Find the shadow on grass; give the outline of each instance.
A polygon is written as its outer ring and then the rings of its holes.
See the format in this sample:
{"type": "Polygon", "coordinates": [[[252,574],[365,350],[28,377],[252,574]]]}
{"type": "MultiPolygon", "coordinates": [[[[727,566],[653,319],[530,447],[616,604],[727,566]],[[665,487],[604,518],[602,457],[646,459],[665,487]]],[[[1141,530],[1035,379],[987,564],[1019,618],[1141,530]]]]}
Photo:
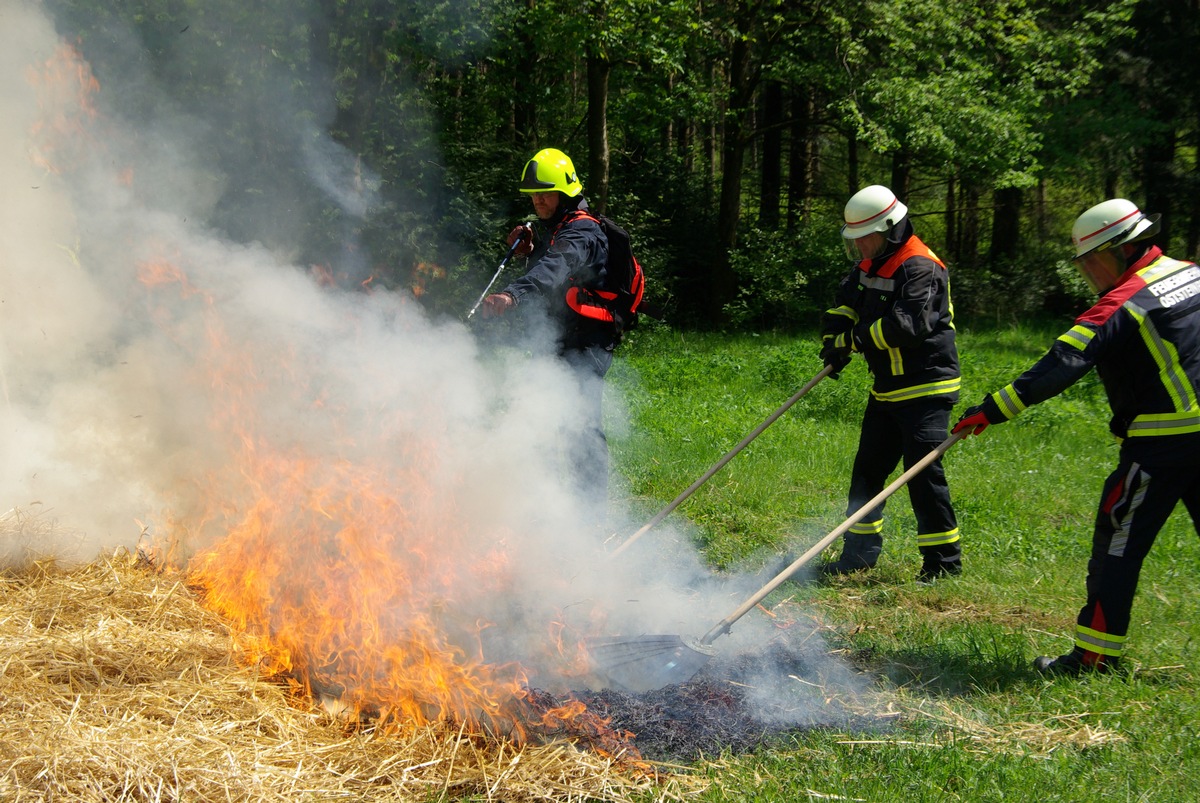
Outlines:
{"type": "Polygon", "coordinates": [[[850,663],[858,670],[890,681],[893,685],[936,697],[956,697],[998,692],[1041,682],[1043,677],[1034,670],[1025,628],[1047,626],[1036,613],[1021,606],[996,608],[964,596],[952,577],[944,591],[938,584],[927,588],[881,572],[877,577],[859,576],[847,581],[835,580],[842,609],[840,616],[848,614],[861,625],[843,632],[843,647],[850,663]]]}
{"type": "Polygon", "coordinates": [[[976,651],[936,645],[925,645],[887,651],[871,648],[851,652],[851,662],[865,670],[887,678],[893,684],[935,697],[960,697],[986,693],[991,694],[1013,688],[1041,682],[1042,678],[1033,670],[1031,659],[1022,654],[983,655],[976,651]]]}

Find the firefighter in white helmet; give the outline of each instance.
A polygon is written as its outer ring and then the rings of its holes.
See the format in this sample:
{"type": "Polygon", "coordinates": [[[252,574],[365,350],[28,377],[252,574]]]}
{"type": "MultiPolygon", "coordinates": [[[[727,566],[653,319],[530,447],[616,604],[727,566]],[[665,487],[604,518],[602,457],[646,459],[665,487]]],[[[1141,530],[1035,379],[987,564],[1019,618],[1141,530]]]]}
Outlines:
{"type": "Polygon", "coordinates": [[[1075,264],[1099,299],[1028,371],[966,412],[953,431],[978,435],[990,425],[1009,421],[1028,407],[1061,393],[1095,367],[1105,387],[1111,409],[1110,429],[1121,444],[1117,466],[1104,483],[1094,524],[1092,552],[1086,576],[1086,602],[1078,614],[1072,651],[1055,658],[1039,656],[1033,665],[1042,673],[1071,675],[1117,668],[1127,640],[1131,609],[1141,567],[1162,525],[1181,499],[1200,533],[1200,266],[1169,258],[1150,240],[1159,230],[1158,215],[1146,216],[1129,199],[1111,199],[1088,209],[1076,219],[1072,231],[1075,264]]]}
{"type": "MultiPolygon", "coordinates": [[[[838,374],[856,353],[862,354],[874,379],[862,421],[859,444],[852,471],[847,515],[854,513],[883,489],[888,477],[902,459],[906,468],[920,461],[947,437],[950,415],[961,387],[947,269],[943,262],[915,235],[905,206],[888,187],[873,185],[856,192],[845,205],[842,235],[849,257],[856,263],[840,283],[834,306],[823,315],[821,357],[838,374]]],[[[917,525],[917,545],[923,561],[917,579],[924,582],[962,571],[960,533],[940,458],[910,481],[908,490],[917,525]]],[[[882,550],[883,504],[879,505],[845,533],[840,558],[820,566],[823,574],[844,574],[874,567],[882,550]]]]}

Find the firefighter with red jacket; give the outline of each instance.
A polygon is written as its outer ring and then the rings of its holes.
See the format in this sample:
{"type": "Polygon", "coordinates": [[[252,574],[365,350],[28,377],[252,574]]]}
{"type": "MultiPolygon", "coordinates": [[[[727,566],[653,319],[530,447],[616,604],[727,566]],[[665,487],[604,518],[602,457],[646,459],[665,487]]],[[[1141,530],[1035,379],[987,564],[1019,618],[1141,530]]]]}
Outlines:
{"type": "Polygon", "coordinates": [[[1033,663],[1040,672],[1070,676],[1116,669],[1126,644],[1132,604],[1142,564],[1163,524],[1181,499],[1200,533],[1200,266],[1170,258],[1149,241],[1159,230],[1158,215],[1146,216],[1129,199],[1111,199],[1086,210],[1074,223],[1072,233],[1076,265],[1099,300],[1025,373],[966,412],[953,431],[979,435],[989,425],[1008,421],[1029,407],[1061,393],[1095,367],[1105,387],[1111,409],[1110,430],[1121,441],[1117,466],[1104,483],[1095,523],[1086,580],[1086,602],[1078,614],[1072,651],[1056,658],[1040,656],[1033,663]]]}
{"type": "MultiPolygon", "coordinates": [[[[823,315],[821,357],[835,377],[850,361],[852,353],[863,354],[874,381],[864,414],[851,477],[847,515],[853,514],[883,489],[888,477],[902,459],[906,469],[919,461],[946,439],[951,411],[958,398],[960,379],[947,266],[915,235],[905,207],[887,187],[872,185],[851,196],[845,207],[842,234],[848,255],[856,264],[840,284],[833,307],[823,315]]],[[[940,458],[909,482],[909,494],[917,525],[917,544],[923,561],[917,580],[928,583],[942,575],[961,573],[962,563],[959,528],[940,458]]],[[[836,575],[873,568],[882,550],[883,503],[846,531],[840,558],[820,566],[821,573],[836,575]]]]}
{"type": "Polygon", "coordinates": [[[584,425],[577,441],[572,446],[578,488],[598,502],[607,500],[608,449],[601,416],[604,380],[620,337],[610,312],[595,305],[592,291],[605,287],[608,240],[597,218],[589,213],[581,182],[570,158],[560,150],[549,148],[539,151],[524,166],[518,190],[530,196],[537,219],[532,228],[519,225],[508,234],[508,245],[518,242],[514,255],[529,257],[527,272],[499,292],[487,296],[482,304],[484,317],[500,316],[521,305],[541,305],[556,327],[559,356],[570,366],[581,385],[584,425]]]}

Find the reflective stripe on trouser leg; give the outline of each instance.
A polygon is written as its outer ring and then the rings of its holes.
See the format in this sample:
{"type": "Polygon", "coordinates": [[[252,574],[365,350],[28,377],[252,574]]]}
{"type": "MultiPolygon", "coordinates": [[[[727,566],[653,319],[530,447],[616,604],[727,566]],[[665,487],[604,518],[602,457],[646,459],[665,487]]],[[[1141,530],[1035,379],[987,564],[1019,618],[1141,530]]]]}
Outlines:
{"type": "Polygon", "coordinates": [[[1151,469],[1123,457],[1105,482],[1096,517],[1086,585],[1088,598],[1077,619],[1076,646],[1084,651],[1112,657],[1120,656],[1127,637],[1132,606],[1143,562],[1161,528],[1181,498],[1200,495],[1200,468],[1173,468],[1151,469]]]}
{"type": "Polygon", "coordinates": [[[1120,658],[1128,636],[1110,634],[1080,625],[1076,625],[1075,646],[1082,651],[1096,653],[1106,656],[1120,658]]]}
{"type": "Polygon", "coordinates": [[[960,535],[957,527],[951,531],[943,533],[919,533],[917,537],[918,547],[928,547],[954,543],[960,541],[960,535]]]}
{"type": "Polygon", "coordinates": [[[882,532],[883,524],[883,519],[879,519],[872,521],[861,521],[854,524],[849,528],[848,532],[857,534],[874,535],[882,532]]]}
{"type": "MultiPolygon", "coordinates": [[[[897,405],[870,399],[864,412],[858,450],[854,464],[847,515],[851,515],[883,489],[890,474],[902,460],[906,468],[920,461],[947,437],[952,400],[932,397],[908,404],[897,405]]],[[[934,546],[954,543],[961,539],[940,457],[908,482],[908,491],[917,525],[919,546],[934,546]]],[[[862,522],[852,528],[850,532],[875,533],[882,530],[884,504],[867,512],[862,522]]]]}

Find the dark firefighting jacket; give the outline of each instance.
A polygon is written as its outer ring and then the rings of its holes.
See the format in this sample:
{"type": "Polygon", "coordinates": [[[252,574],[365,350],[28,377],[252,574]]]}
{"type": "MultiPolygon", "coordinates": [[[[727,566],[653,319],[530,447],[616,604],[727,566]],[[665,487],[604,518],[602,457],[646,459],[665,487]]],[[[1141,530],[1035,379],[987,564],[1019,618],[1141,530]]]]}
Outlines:
{"type": "Polygon", "coordinates": [[[1095,366],[1106,390],[1112,414],[1109,425],[1128,458],[1155,465],[1195,465],[1200,458],[1200,266],[1168,258],[1154,245],[1118,279],[1117,283],[1062,336],[1038,362],[1009,385],[984,399],[983,410],[992,422],[1008,421],[1028,407],[1061,393],[1095,366]]]}
{"type": "Polygon", "coordinates": [[[947,268],[934,253],[911,232],[911,225],[905,221],[909,234],[894,250],[877,258],[861,260],[840,283],[833,307],[824,313],[822,328],[822,340],[861,352],[874,378],[871,394],[879,402],[902,403],[939,396],[951,403],[957,401],[961,383],[947,268]]]}
{"type": "Polygon", "coordinates": [[[551,220],[534,222],[534,247],[530,254],[527,272],[504,289],[519,305],[535,296],[545,305],[548,314],[561,326],[561,345],[566,349],[595,344],[606,345],[609,338],[615,342],[616,332],[612,323],[588,319],[571,309],[567,302],[568,292],[574,287],[597,289],[604,286],[608,249],[607,238],[596,219],[587,214],[588,204],[582,196],[568,200],[551,220]]]}

